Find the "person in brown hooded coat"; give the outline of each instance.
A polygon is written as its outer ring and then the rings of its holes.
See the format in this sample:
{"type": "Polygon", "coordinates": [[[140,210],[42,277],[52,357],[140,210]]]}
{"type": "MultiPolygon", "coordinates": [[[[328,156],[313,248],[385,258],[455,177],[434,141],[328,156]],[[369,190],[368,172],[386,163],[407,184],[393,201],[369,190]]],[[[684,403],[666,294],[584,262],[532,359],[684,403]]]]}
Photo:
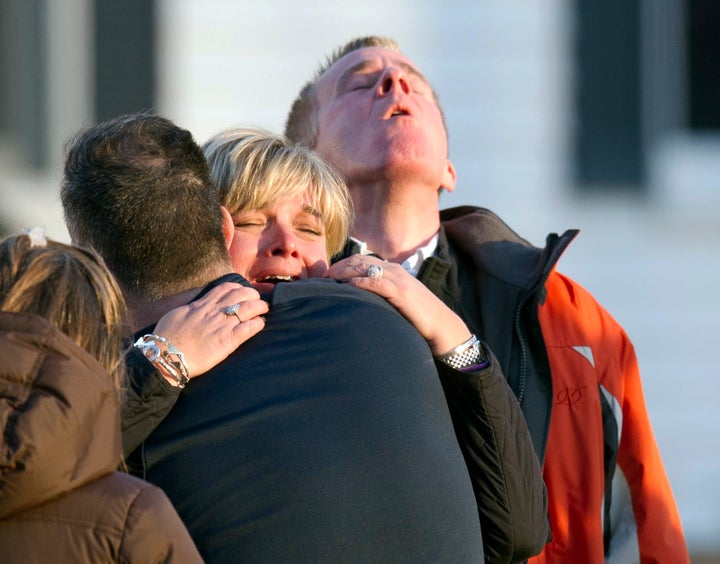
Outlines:
{"type": "Polygon", "coordinates": [[[120,411],[121,388],[125,385],[122,337],[125,333],[125,305],[117,285],[95,253],[48,240],[36,232],[10,237],[0,244],[0,429],[3,439],[0,455],[0,551],[2,562],[157,562],[192,563],[203,562],[185,527],[162,489],[117,470],[121,464],[120,411]]]}

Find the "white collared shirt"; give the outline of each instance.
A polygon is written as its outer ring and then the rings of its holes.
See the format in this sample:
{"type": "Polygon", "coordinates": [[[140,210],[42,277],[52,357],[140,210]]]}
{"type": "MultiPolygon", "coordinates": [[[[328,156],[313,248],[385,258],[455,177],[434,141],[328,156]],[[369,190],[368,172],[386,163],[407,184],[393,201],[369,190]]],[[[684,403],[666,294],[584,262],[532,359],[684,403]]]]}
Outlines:
{"type": "MultiPolygon", "coordinates": [[[[437,247],[438,241],[438,233],[436,233],[427,244],[415,250],[415,252],[404,261],[401,265],[405,270],[415,277],[417,275],[422,264],[425,259],[433,255],[437,247]]],[[[366,255],[374,253],[369,249],[366,243],[353,237],[349,238],[359,246],[359,254],[366,255]]]]}

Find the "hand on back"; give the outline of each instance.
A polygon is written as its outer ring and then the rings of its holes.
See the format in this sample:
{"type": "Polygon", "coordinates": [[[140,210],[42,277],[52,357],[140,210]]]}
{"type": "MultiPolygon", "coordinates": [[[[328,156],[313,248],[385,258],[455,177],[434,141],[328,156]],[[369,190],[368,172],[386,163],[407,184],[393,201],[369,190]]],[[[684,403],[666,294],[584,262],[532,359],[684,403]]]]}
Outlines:
{"type": "Polygon", "coordinates": [[[189,369],[190,378],[204,373],[223,360],[238,347],[262,330],[266,324],[263,315],[269,311],[268,303],[260,299],[260,295],[255,289],[246,287],[236,283],[226,282],[212,289],[204,296],[186,305],[174,309],[165,314],[156,325],[155,332],[169,340],[176,348],[182,352],[189,369]],[[232,312],[226,313],[227,308],[234,308],[232,312]]]}

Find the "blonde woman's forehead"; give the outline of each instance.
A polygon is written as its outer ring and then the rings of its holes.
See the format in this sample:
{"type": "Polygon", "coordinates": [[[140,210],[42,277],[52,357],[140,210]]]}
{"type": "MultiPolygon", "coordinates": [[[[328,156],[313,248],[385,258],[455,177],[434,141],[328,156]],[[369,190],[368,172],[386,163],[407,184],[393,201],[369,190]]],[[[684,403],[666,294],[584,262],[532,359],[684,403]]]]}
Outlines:
{"type": "Polygon", "coordinates": [[[293,200],[316,208],[321,190],[315,185],[278,179],[277,181],[266,184],[256,191],[256,197],[246,202],[244,207],[247,209],[253,206],[264,208],[276,207],[293,200]]]}

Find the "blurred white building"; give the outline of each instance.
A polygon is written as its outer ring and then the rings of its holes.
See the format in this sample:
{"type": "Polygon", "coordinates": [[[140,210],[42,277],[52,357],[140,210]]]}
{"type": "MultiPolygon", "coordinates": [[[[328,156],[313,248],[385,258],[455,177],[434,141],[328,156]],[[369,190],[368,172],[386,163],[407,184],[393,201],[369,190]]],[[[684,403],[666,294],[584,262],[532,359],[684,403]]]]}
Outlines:
{"type": "Polygon", "coordinates": [[[715,0],[543,0],[532,2],[521,0],[366,0],[298,2],[285,0],[0,0],[0,221],[9,232],[44,223],[52,237],[67,239],[57,198],[64,140],[84,124],[127,111],[153,109],[191,130],[199,141],[230,125],[255,124],[282,132],[285,115],[299,88],[333,47],[359,34],[392,35],[432,81],[444,106],[449,129],[451,157],[459,173],[456,192],[444,196],[444,205],[475,204],[492,208],[523,236],[542,247],[546,233],[577,226],[582,232],[560,263],[560,269],[585,285],[622,323],[635,343],[642,371],[648,407],[693,553],[720,552],[720,423],[716,315],[720,314],[720,142],[720,11],[715,0]]]}

